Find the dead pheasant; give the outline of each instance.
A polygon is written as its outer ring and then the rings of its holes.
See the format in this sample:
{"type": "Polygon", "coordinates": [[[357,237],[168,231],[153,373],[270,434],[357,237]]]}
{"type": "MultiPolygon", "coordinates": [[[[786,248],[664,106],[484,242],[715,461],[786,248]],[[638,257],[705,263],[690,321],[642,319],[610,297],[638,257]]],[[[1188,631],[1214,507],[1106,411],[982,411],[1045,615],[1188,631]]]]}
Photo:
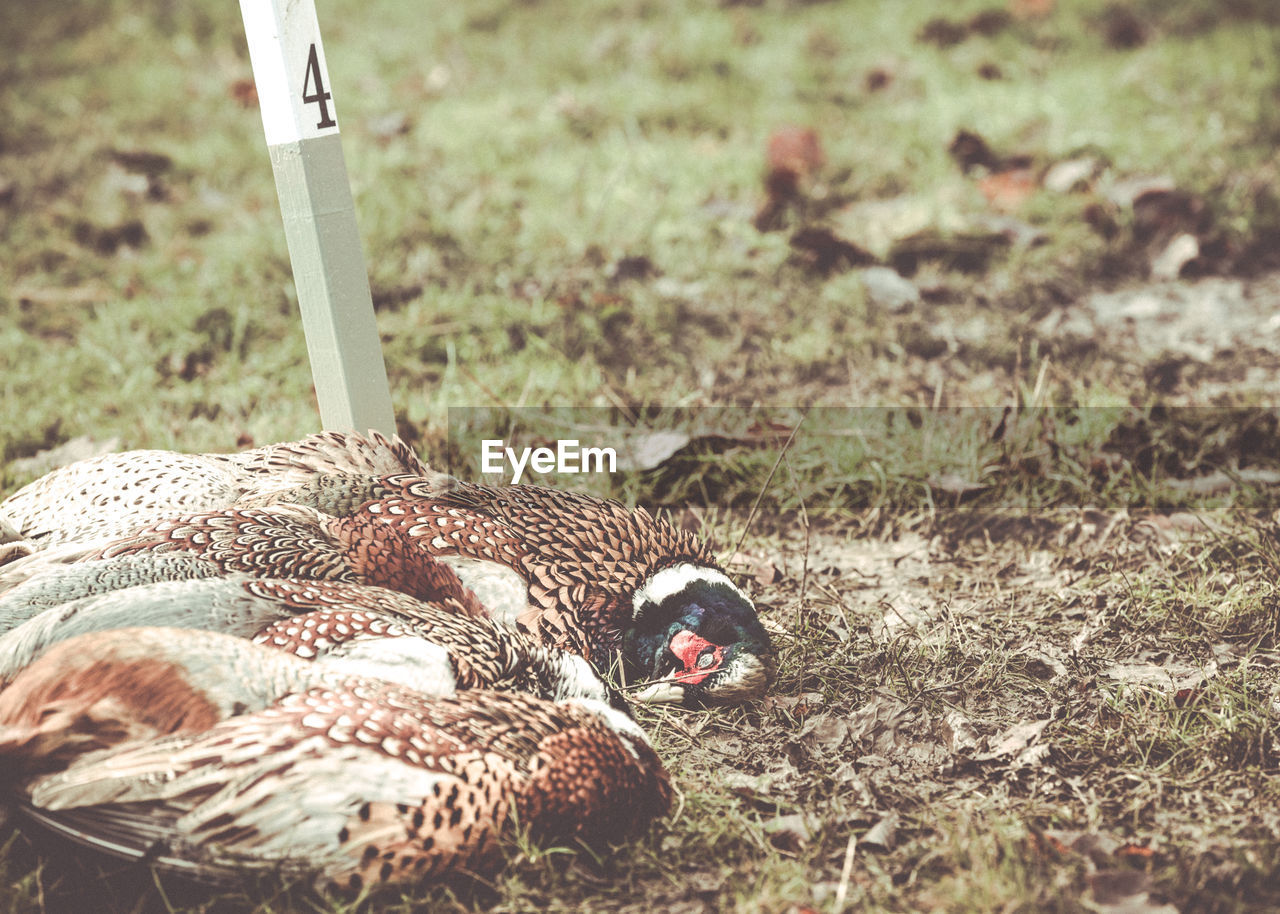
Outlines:
{"type": "Polygon", "coordinates": [[[624,705],[581,657],[551,648],[497,622],[460,613],[457,603],[463,587],[454,577],[454,590],[437,593],[435,602],[425,602],[386,588],[340,582],[257,578],[239,573],[221,577],[159,582],[77,599],[35,615],[0,638],[0,687],[56,644],[82,634],[139,626],[157,626],[218,632],[251,639],[306,659],[343,658],[349,668],[429,694],[448,695],[459,689],[481,688],[522,691],[550,699],[584,697],[624,705]]]}
{"type": "Polygon", "coordinates": [[[631,510],[614,501],[532,485],[493,487],[462,482],[443,474],[424,477],[401,475],[380,478],[351,476],[315,477],[298,487],[269,496],[338,516],[375,516],[387,521],[456,571],[494,617],[517,624],[546,642],[580,653],[602,670],[621,659],[624,678],[652,683],[640,697],[650,701],[679,701],[690,705],[737,702],[761,695],[772,680],[776,668],[770,640],[748,598],[717,565],[705,542],[642,509],[631,510]]]}
{"type": "Polygon", "coordinates": [[[47,827],[113,853],[208,878],[233,878],[247,871],[316,872],[320,881],[355,891],[494,869],[501,861],[500,847],[515,821],[538,841],[594,841],[634,834],[669,808],[671,792],[663,766],[640,729],[624,714],[589,698],[552,703],[526,695],[475,691],[434,699],[381,681],[345,676],[340,662],[310,663],[231,636],[143,628],[85,635],[60,644],[22,672],[0,695],[0,778],[26,814],[47,827]]]}
{"type": "Polygon", "coordinates": [[[188,515],[156,524],[95,551],[93,546],[66,545],[22,559],[0,569],[0,632],[5,631],[44,608],[96,593],[144,583],[240,572],[263,577],[292,577],[384,586],[424,599],[445,599],[461,612],[479,617],[487,614],[474,595],[459,584],[455,574],[435,560],[407,536],[367,512],[336,518],[306,507],[282,504],[266,508],[233,509],[188,515]]]}
{"type": "Polygon", "coordinates": [[[301,439],[232,454],[188,454],[159,450],[135,450],[98,456],[63,466],[30,483],[0,503],[0,525],[7,521],[15,555],[72,542],[120,538],[164,517],[230,507],[243,500],[298,485],[319,474],[387,475],[400,473],[421,474],[432,472],[401,439],[372,432],[367,436],[323,431],[301,439]]]}
{"type": "MultiPolygon", "coordinates": [[[[260,450],[244,462],[256,487],[237,496],[240,511],[264,510],[264,506],[289,502],[352,521],[374,518],[389,521],[409,539],[450,564],[498,618],[515,622],[545,642],[578,652],[603,671],[621,660],[622,673],[630,682],[649,682],[644,699],[697,704],[738,702],[761,695],[776,673],[770,641],[750,601],[716,564],[704,542],[641,509],[629,510],[616,502],[535,486],[494,487],[465,483],[430,471],[398,440],[319,435],[326,448],[347,456],[316,458],[306,441],[260,450]],[[409,470],[380,476],[367,470],[390,463],[409,470]],[[263,481],[277,470],[292,486],[263,481]]],[[[34,555],[0,569],[0,591],[40,566],[34,555]]],[[[166,473],[163,490],[182,489],[182,481],[166,473]]],[[[218,456],[218,467],[235,458],[218,456]]],[[[53,478],[46,487],[60,492],[53,478]]]]}

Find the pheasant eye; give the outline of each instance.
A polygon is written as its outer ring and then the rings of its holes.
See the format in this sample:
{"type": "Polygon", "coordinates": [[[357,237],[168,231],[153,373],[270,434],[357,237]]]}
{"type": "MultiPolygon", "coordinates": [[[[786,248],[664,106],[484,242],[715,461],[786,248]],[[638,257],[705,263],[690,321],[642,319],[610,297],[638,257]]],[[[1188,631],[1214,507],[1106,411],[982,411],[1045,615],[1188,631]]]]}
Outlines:
{"type": "Polygon", "coordinates": [[[706,648],[700,654],[696,661],[696,668],[703,670],[707,669],[714,665],[716,658],[714,648],[706,648]]]}

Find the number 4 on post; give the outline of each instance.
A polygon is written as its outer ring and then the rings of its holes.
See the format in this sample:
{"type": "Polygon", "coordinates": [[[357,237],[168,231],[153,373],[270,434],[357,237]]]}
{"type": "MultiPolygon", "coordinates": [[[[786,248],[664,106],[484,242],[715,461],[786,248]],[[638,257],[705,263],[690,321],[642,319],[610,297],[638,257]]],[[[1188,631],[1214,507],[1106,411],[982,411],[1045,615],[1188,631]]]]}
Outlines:
{"type": "Polygon", "coordinates": [[[320,119],[316,125],[317,129],[336,127],[336,122],[330,114],[328,104],[332,94],[324,89],[324,77],[320,67],[316,43],[311,43],[306,68],[306,76],[304,80],[302,100],[305,103],[315,103],[319,105],[320,119]]]}
{"type": "Polygon", "coordinates": [[[356,219],[313,0],[240,0],[267,144],[269,148],[323,427],[336,430],[396,432],[395,422],[356,219]]]}

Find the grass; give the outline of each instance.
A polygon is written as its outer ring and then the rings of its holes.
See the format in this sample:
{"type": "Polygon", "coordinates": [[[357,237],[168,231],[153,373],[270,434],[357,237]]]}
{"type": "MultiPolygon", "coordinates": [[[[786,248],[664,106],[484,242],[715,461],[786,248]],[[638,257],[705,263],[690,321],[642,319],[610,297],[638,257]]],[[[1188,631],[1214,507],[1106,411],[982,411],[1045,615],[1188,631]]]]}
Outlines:
{"type": "MultiPolygon", "coordinates": [[[[1061,0],[1051,17],[974,18],[1004,4],[876,2],[483,2],[451,5],[325,0],[318,9],[401,435],[444,468],[477,479],[480,439],[540,444],[570,431],[600,445],[674,429],[689,439],[664,461],[603,476],[539,479],[662,508],[712,538],[755,594],[782,650],[782,679],[766,703],[732,712],[643,715],[681,791],[681,810],[643,840],[605,855],[513,845],[511,866],[492,882],[376,899],[376,910],[967,911],[1104,911],[1115,881],[1186,911],[1267,911],[1280,904],[1277,799],[1275,516],[1277,348],[1266,327],[1280,228],[1277,163],[1280,22],[1262,0],[1061,0]],[[1203,249],[1179,288],[1208,273],[1259,306],[1257,323],[1192,358],[1100,321],[1079,332],[1047,321],[1084,314],[1094,292],[1144,288],[1153,255],[1178,231],[1193,232],[1203,249]],[[978,133],[997,157],[1026,156],[1034,178],[1062,160],[1095,159],[1090,189],[1056,193],[1033,181],[1024,197],[996,206],[948,150],[960,130],[978,133]],[[769,231],[757,230],[768,136],[786,124],[816,126],[827,161],[769,231]],[[903,270],[921,298],[901,311],[874,297],[864,272],[796,241],[815,228],[903,270]],[[1165,175],[1185,207],[1152,217],[1115,200],[1127,181],[1165,175]],[[1012,727],[1048,720],[1027,750],[996,751],[1012,727]],[[992,226],[1010,218],[1042,240],[1008,242],[992,226]],[[1213,670],[1180,699],[1176,682],[1213,670]]],[[[290,270],[236,6],[58,1],[12,11],[0,41],[0,350],[0,492],[39,475],[29,457],[81,435],[127,447],[226,450],[301,436],[317,424],[290,270]]],[[[33,850],[20,826],[0,852],[0,910],[73,909],[98,876],[61,851],[33,850]]],[[[340,911],[351,903],[276,884],[211,895],[125,871],[110,904],[121,909],[340,911]]]]}
{"type": "MultiPolygon", "coordinates": [[[[1042,367],[1030,318],[1090,277],[1133,276],[1142,262],[1125,227],[1109,242],[1084,225],[1089,195],[1034,194],[1022,215],[1049,235],[1051,244],[998,256],[988,277],[929,275],[948,308],[899,321],[869,305],[857,274],[814,275],[778,232],[755,231],[765,137],[782,123],[819,124],[829,164],[814,187],[813,216],[862,244],[876,228],[853,203],[917,201],[920,228],[964,229],[987,215],[987,204],[946,152],[957,129],[978,130],[1000,154],[1025,153],[1044,165],[1087,148],[1111,164],[1102,183],[1160,172],[1206,198],[1224,232],[1246,247],[1265,211],[1274,168],[1267,100],[1278,85],[1272,31],[1245,14],[1185,35],[1187,14],[1149,12],[1161,37],[1127,53],[1108,48],[1098,32],[1103,4],[1074,2],[1055,15],[941,49],[915,39],[932,13],[926,6],[874,3],[738,6],[620,4],[586,10],[545,1],[426,14],[389,1],[321,11],[397,411],[408,431],[441,427],[445,405],[856,403],[1004,403],[1042,367]],[[960,369],[942,385],[917,355],[951,319],[982,321],[985,302],[1001,312],[983,339],[964,343],[960,369]],[[649,264],[641,279],[610,279],[624,257],[649,264]],[[1002,80],[974,76],[983,61],[998,64],[1002,80]],[[1184,136],[1204,142],[1203,155],[1186,156],[1184,136]],[[866,88],[875,68],[889,81],[882,91],[866,88]],[[1109,87],[1105,106],[1092,98],[1097,85],[1109,87]]],[[[269,441],[310,428],[309,388],[273,190],[255,107],[241,103],[250,73],[235,7],[184,12],[159,4],[102,7],[91,17],[64,3],[15,24],[5,59],[6,115],[0,138],[11,194],[4,231],[7,375],[4,451],[11,458],[118,420],[132,443],[231,448],[242,434],[269,441]],[[80,392],[78,415],[40,395],[49,372],[80,392]]],[[[1059,404],[1135,396],[1114,355],[1071,364],[1055,354],[1044,393],[1059,404]]],[[[969,2],[948,14],[958,22],[984,8],[969,2]]]]}

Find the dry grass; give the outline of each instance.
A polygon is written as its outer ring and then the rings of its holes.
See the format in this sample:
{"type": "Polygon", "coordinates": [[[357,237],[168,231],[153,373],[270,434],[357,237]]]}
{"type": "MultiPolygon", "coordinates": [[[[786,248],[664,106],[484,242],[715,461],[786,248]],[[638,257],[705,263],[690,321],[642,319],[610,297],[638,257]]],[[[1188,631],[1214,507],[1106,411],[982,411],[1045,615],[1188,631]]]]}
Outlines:
{"type": "MultiPolygon", "coordinates": [[[[439,464],[474,478],[479,437],[518,428],[532,442],[559,433],[550,405],[574,404],[573,423],[686,430],[690,443],[664,463],[613,478],[558,482],[668,509],[738,555],[731,567],[755,594],[782,651],[782,679],[766,702],[724,713],[642,712],[681,794],[678,812],[639,842],[601,854],[513,844],[511,865],[492,881],[369,900],[355,908],[383,911],[1135,911],[1269,911],[1279,906],[1276,479],[1280,426],[1273,411],[1280,346],[1269,323],[1280,288],[1260,271],[1276,266],[1277,17],[1267,2],[1061,0],[1050,18],[1003,19],[980,1],[952,5],[881,3],[474,3],[332,2],[320,10],[401,433],[439,464]],[[998,155],[1028,155],[1033,172],[1087,155],[1098,161],[1090,188],[1056,193],[1039,184],[1006,211],[984,196],[985,168],[965,173],[948,150],[960,129],[979,133],[998,155]],[[820,124],[827,164],[773,226],[756,227],[766,140],[783,124],[820,124]],[[909,275],[921,299],[899,310],[878,299],[838,244],[855,243],[909,275]],[[1189,270],[1229,275],[1136,288],[1173,232],[1186,230],[1205,250],[1189,270]],[[1152,216],[1114,202],[1125,181],[1165,175],[1178,205],[1152,216]],[[1009,244],[990,229],[1006,216],[1044,241],[1009,244]]],[[[123,446],[224,450],[304,435],[317,422],[258,112],[243,103],[250,73],[235,6],[57,2],[14,9],[0,40],[0,348],[7,354],[0,410],[0,489],[8,493],[42,471],[23,459],[82,436],[123,446]]],[[[343,911],[352,904],[273,884],[211,892],[53,846],[11,821],[0,838],[0,911],[343,911]]]]}

